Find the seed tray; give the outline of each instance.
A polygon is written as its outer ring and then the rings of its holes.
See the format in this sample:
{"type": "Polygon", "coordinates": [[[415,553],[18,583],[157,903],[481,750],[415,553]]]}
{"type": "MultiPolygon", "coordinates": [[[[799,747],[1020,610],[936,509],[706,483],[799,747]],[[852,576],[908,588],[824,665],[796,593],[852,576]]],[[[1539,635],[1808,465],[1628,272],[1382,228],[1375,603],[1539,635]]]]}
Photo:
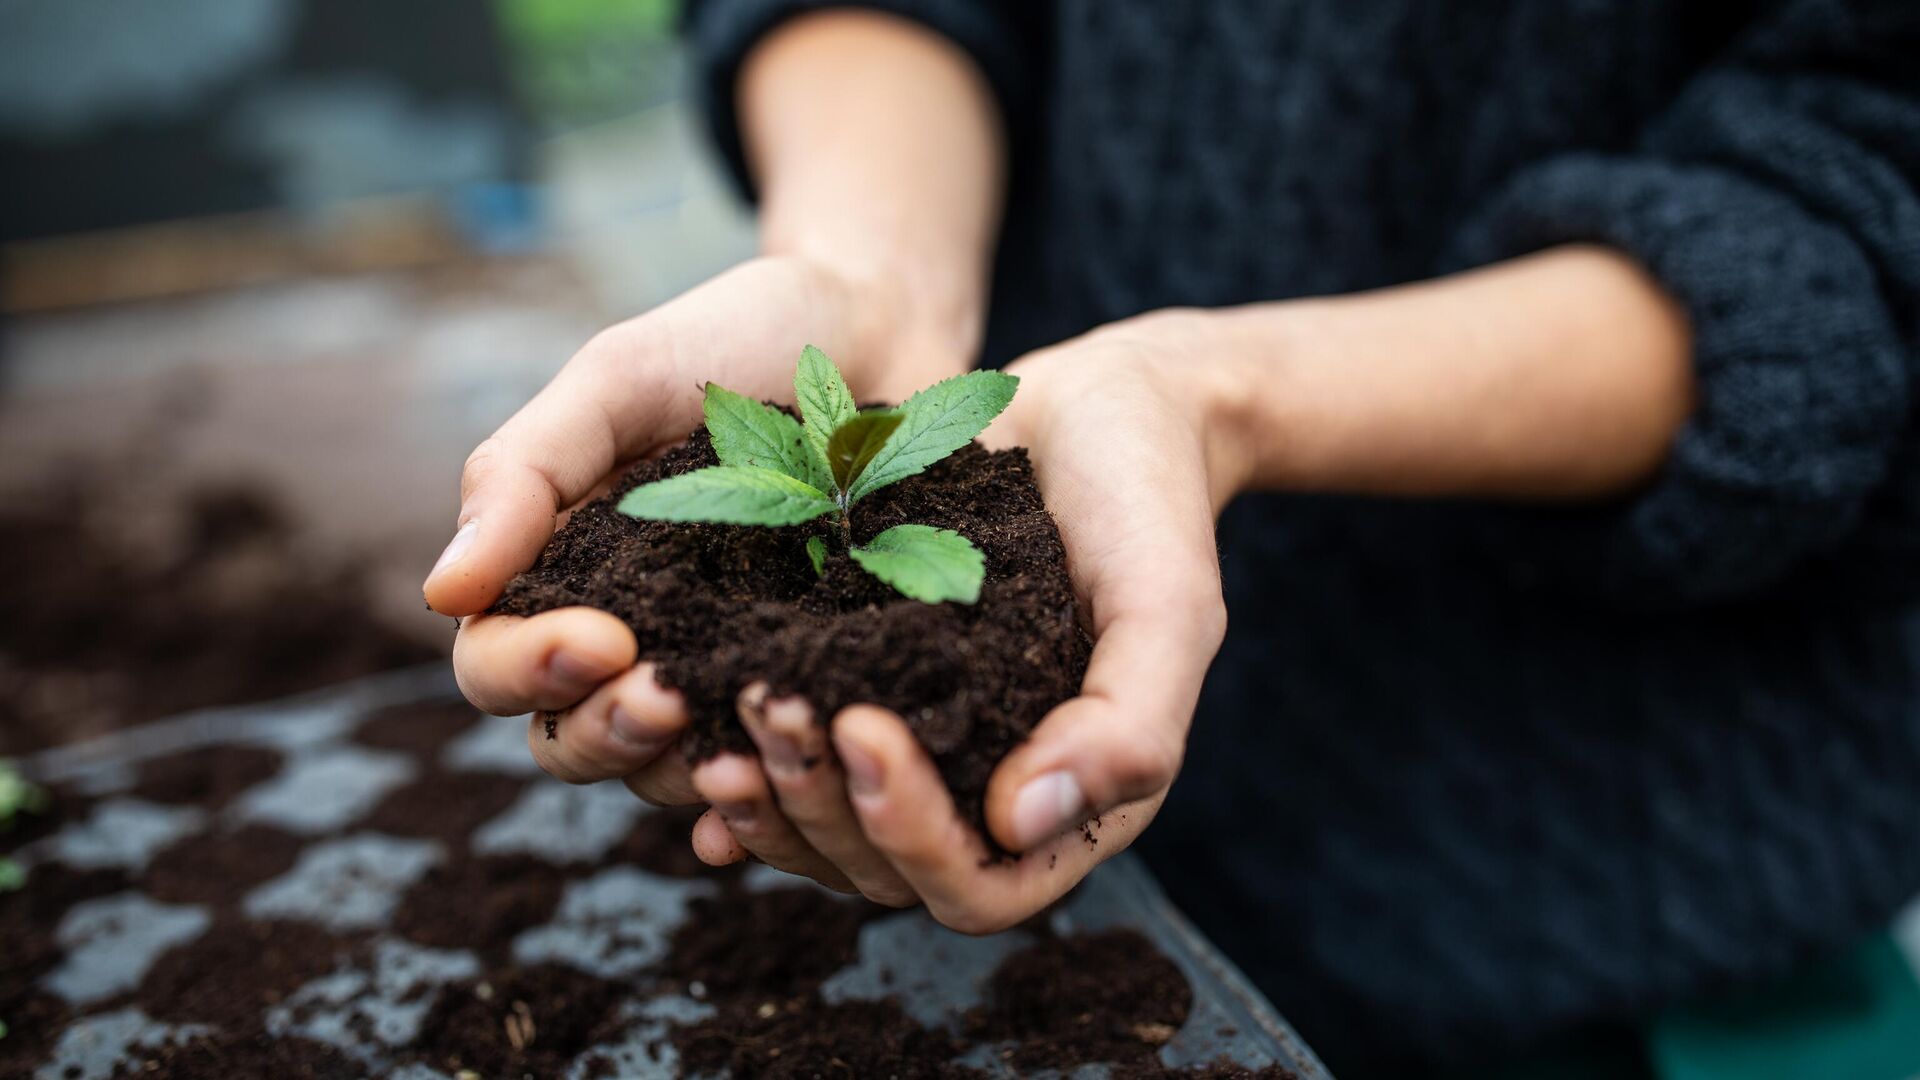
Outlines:
{"type": "MultiPolygon", "coordinates": [[[[85,811],[20,850],[32,891],[36,868],[60,862],[68,871],[123,871],[131,887],[76,903],[32,933],[50,935],[55,953],[36,986],[67,1003],[59,1030],[42,1032],[52,1057],[33,1074],[43,1080],[104,1080],[122,1068],[132,1072],[155,1047],[205,1031],[205,1025],[155,1020],[132,1002],[150,967],[168,952],[211,932],[218,914],[211,905],[162,902],[145,891],[147,865],[161,851],[261,827],[295,838],[290,868],[245,890],[237,901],[244,918],[303,922],[359,943],[333,971],[303,984],[259,1018],[269,1036],[300,1036],[337,1048],[372,1075],[412,1080],[455,1079],[409,1052],[440,987],[476,976],[482,961],[471,949],[423,947],[392,931],[392,918],[407,892],[450,853],[443,841],[382,833],[363,822],[376,803],[430,771],[523,784],[510,802],[465,835],[473,855],[526,855],[564,867],[568,881],[550,919],[512,938],[514,963],[559,963],[633,985],[620,1034],[574,1059],[566,1077],[679,1075],[669,1028],[710,1015],[713,1006],[652,976],[691,900],[716,893],[714,881],[651,873],[621,860],[618,845],[650,809],[616,784],[572,787],[538,775],[525,746],[527,719],[484,718],[438,744],[404,749],[355,741],[369,714],[413,706],[447,708],[459,698],[443,665],[384,674],[283,701],[197,712],[41,753],[24,763],[29,776],[82,797],[85,811]],[[279,770],[208,807],[143,800],[134,789],[147,763],[226,748],[264,748],[277,754],[279,770]]],[[[1252,1068],[1278,1063],[1307,1080],[1328,1076],[1309,1049],[1241,974],[1168,902],[1139,860],[1125,854],[1108,861],[1048,916],[1059,934],[1129,926],[1152,940],[1190,979],[1195,1000],[1187,1022],[1159,1050],[1160,1061],[1173,1068],[1227,1059],[1252,1068]]],[[[860,930],[857,959],[820,984],[826,1002],[891,998],[921,1024],[958,1031],[996,965],[1036,937],[1023,929],[980,939],[952,933],[917,911],[870,920],[860,930]]],[[[999,1076],[1016,1075],[993,1045],[976,1045],[957,1061],[999,1076]]],[[[793,886],[794,879],[757,865],[741,880],[751,890],[793,886]]],[[[1078,1080],[1107,1074],[1095,1061],[1071,1073],[1078,1080]]]]}

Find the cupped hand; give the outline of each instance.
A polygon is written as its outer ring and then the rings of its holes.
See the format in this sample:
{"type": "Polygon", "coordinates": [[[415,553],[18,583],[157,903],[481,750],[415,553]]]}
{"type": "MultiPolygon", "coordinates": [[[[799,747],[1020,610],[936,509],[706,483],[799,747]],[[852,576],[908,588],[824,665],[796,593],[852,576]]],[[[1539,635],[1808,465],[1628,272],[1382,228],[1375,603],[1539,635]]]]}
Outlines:
{"type": "Polygon", "coordinates": [[[754,398],[791,399],[793,370],[802,344],[815,343],[837,359],[854,390],[864,396],[897,395],[962,368],[961,352],[938,341],[914,340],[893,315],[902,308],[886,286],[855,281],[808,260],[777,256],[750,260],[647,314],[605,330],[581,349],[540,393],[470,455],[464,468],[455,536],[423,585],[426,601],[437,612],[462,618],[453,663],[461,689],[477,707],[502,716],[535,711],[529,734],[534,755],[548,772],[574,783],[623,777],[642,798],[673,804],[697,801],[680,754],[663,754],[687,723],[683,700],[656,683],[629,630],[613,615],[579,606],[522,618],[484,614],[511,577],[531,564],[571,509],[606,489],[623,465],[683,439],[701,421],[702,386],[710,380],[754,398]]]}
{"type": "Polygon", "coordinates": [[[1075,585],[1089,614],[1095,647],[1080,695],[1055,708],[993,774],[985,810],[993,837],[1017,858],[990,860],[987,845],[959,815],[933,764],[898,716],[873,706],[850,707],[832,718],[830,736],[816,725],[804,700],[766,700],[764,687],[750,687],[740,700],[740,716],[760,751],[760,761],[725,754],[693,769],[692,785],[713,807],[695,828],[695,848],[708,862],[725,863],[752,853],[770,864],[894,905],[923,901],[936,919],[962,932],[987,933],[1019,923],[1065,893],[1098,863],[1124,849],[1151,822],[1177,773],[1202,679],[1225,633],[1225,619],[1214,533],[1215,515],[1237,486],[1237,454],[1204,374],[1204,315],[1164,313],[1120,323],[1028,357],[1007,368],[1023,378],[1013,404],[986,434],[987,443],[1028,447],[1042,494],[1058,523],[1075,585]]]}

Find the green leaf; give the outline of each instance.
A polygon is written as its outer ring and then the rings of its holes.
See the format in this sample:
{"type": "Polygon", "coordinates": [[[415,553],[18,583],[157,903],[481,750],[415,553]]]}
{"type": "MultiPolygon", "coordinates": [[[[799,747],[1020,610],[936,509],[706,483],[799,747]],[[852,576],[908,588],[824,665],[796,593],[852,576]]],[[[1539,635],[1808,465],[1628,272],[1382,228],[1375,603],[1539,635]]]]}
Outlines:
{"type": "Polygon", "coordinates": [[[756,466],[775,470],[816,487],[825,487],[830,479],[817,465],[807,447],[801,423],[784,412],[710,382],[706,386],[703,407],[706,426],[718,457],[724,465],[756,466]]]}
{"type": "Polygon", "coordinates": [[[850,391],[833,361],[815,346],[806,345],[796,369],[795,384],[796,399],[805,423],[804,432],[820,473],[829,475],[828,442],[832,433],[857,414],[857,407],[850,391]]]}
{"type": "Polygon", "coordinates": [[[950,600],[968,604],[976,603],[984,577],[984,556],[971,542],[957,532],[914,524],[903,524],[883,531],[865,546],[851,549],[850,556],[870,573],[908,597],[931,604],[950,600]]]}
{"type": "Polygon", "coordinates": [[[825,542],[819,535],[808,539],[805,546],[806,551],[817,576],[824,576],[824,568],[827,555],[827,547],[825,542]]]}
{"type": "Polygon", "coordinates": [[[617,505],[620,513],[651,520],[757,525],[789,525],[807,521],[838,509],[833,499],[815,487],[771,469],[751,466],[716,466],[689,472],[638,487],[627,493],[617,505]]]}
{"type": "Polygon", "coordinates": [[[911,396],[899,410],[904,423],[862,472],[849,497],[856,501],[878,489],[918,473],[972,441],[1012,401],[1019,378],[995,371],[975,371],[952,377],[911,396]]]}
{"type": "Polygon", "coordinates": [[[36,814],[44,810],[48,800],[45,790],[25,779],[11,762],[0,761],[0,829],[6,828],[18,814],[36,814]]]}
{"type": "Polygon", "coordinates": [[[863,471],[883,448],[889,438],[905,419],[897,412],[886,410],[862,413],[849,420],[834,431],[828,442],[827,457],[838,492],[850,492],[863,471]]]}
{"type": "Polygon", "coordinates": [[[0,857],[0,893],[16,891],[24,886],[26,879],[26,873],[17,862],[9,858],[0,857]]]}

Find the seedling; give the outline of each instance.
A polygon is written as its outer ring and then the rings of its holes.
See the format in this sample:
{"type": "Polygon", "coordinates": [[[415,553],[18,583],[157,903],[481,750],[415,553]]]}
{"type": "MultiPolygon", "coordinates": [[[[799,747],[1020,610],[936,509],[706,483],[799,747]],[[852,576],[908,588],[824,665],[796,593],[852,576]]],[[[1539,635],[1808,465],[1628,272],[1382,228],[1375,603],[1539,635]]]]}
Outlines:
{"type": "MultiPolygon", "coordinates": [[[[823,351],[807,345],[796,368],[795,389],[802,420],[709,382],[703,404],[706,426],[720,464],[643,485],[624,495],[617,508],[624,514],[649,520],[783,526],[829,517],[837,524],[837,543],[855,563],[902,594],[925,603],[976,603],[984,576],[984,555],[960,533],[918,524],[900,524],[878,534],[865,545],[854,545],[851,513],[856,504],[879,489],[919,473],[972,441],[1012,401],[1019,379],[993,370],[956,375],[910,396],[899,408],[859,411],[839,371],[823,351]]],[[[828,538],[815,535],[804,546],[816,574],[823,574],[829,553],[828,538]]]]}
{"type": "MultiPolygon", "coordinates": [[[[0,761],[0,832],[8,831],[13,827],[17,817],[24,814],[37,814],[45,809],[47,798],[45,790],[24,779],[9,762],[0,761]]],[[[0,892],[15,891],[24,884],[25,871],[11,859],[0,857],[0,892]]]]}

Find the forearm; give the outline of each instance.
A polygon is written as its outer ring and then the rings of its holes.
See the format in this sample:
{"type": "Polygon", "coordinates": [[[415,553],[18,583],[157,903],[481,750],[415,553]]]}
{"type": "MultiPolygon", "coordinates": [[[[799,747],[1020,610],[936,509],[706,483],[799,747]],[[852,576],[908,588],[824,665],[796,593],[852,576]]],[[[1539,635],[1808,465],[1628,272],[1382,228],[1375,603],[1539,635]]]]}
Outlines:
{"type": "Polygon", "coordinates": [[[1578,245],[1432,281],[1342,297],[1245,306],[1199,315],[1214,425],[1227,434],[1212,441],[1232,489],[1327,491],[1388,495],[1580,499],[1617,494],[1645,481],[1662,463],[1693,402],[1688,326],[1680,308],[1634,262],[1611,250],[1578,245]]]}
{"type": "Polygon", "coordinates": [[[992,248],[999,221],[1004,153],[997,111],[984,79],[961,50],[929,31],[891,16],[847,10],[803,16],[775,31],[745,62],[737,86],[737,109],[749,164],[761,192],[761,241],[767,253],[807,256],[888,297],[879,332],[892,350],[916,354],[901,363],[953,367],[970,361],[981,332],[992,248]]]}

